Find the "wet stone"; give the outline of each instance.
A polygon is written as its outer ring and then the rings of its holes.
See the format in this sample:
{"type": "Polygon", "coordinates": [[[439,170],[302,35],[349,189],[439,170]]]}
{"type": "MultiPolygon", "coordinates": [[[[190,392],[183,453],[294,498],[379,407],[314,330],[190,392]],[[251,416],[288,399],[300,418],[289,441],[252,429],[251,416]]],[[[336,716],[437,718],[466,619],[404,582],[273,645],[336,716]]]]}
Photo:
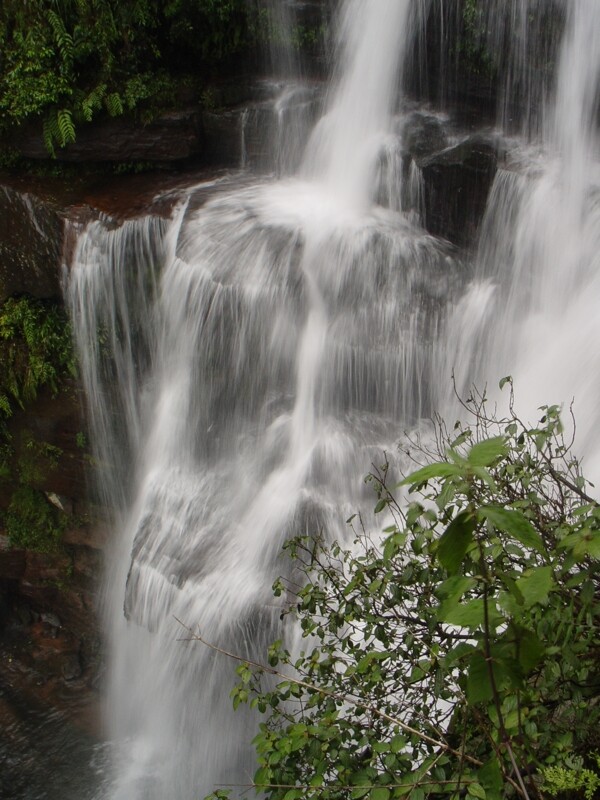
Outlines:
{"type": "Polygon", "coordinates": [[[483,136],[471,136],[454,146],[434,154],[419,163],[423,176],[424,190],[425,228],[434,235],[442,237],[461,247],[473,246],[486,208],[488,198],[497,170],[497,147],[495,142],[483,136]]]}
{"type": "Polygon", "coordinates": [[[41,620],[51,627],[54,628],[61,628],[61,622],[59,618],[56,614],[49,612],[45,612],[41,614],[41,620]]]}
{"type": "Polygon", "coordinates": [[[444,127],[439,119],[431,115],[414,112],[404,122],[401,132],[404,151],[409,154],[417,161],[445,149],[449,143],[444,127]]]}
{"type": "Polygon", "coordinates": [[[73,653],[67,655],[64,659],[61,668],[62,677],[67,682],[75,680],[81,677],[83,671],[82,668],[80,659],[78,654],[73,653]]]}

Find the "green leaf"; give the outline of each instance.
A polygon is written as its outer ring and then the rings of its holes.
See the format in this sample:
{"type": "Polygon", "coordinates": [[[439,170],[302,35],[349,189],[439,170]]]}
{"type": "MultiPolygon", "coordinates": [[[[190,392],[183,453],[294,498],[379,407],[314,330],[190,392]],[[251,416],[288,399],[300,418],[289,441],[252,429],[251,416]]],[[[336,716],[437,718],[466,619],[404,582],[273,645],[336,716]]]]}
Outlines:
{"type": "Polygon", "coordinates": [[[454,602],[441,604],[439,615],[440,621],[460,627],[464,627],[472,629],[476,629],[482,626],[484,622],[484,601],[480,597],[461,604],[454,602]]]}
{"type": "Polygon", "coordinates": [[[487,521],[499,530],[503,531],[526,547],[537,551],[540,553],[545,553],[545,548],[542,540],[540,536],[523,514],[519,511],[490,505],[486,505],[477,510],[477,514],[480,521],[487,521]]]}
{"type": "Polygon", "coordinates": [[[450,573],[454,573],[458,571],[461,565],[463,559],[473,539],[473,533],[475,529],[475,520],[473,516],[470,512],[463,512],[456,516],[446,529],[439,542],[437,553],[440,562],[450,573]]]}
{"type": "Polygon", "coordinates": [[[265,786],[269,784],[271,780],[271,770],[267,767],[260,767],[256,772],[254,776],[253,783],[257,786],[265,786]]]}
{"type": "Polygon", "coordinates": [[[60,109],[57,113],[58,128],[60,132],[59,144],[62,146],[75,141],[75,128],[72,119],[72,115],[70,109],[60,109]]]}
{"type": "MultiPolygon", "coordinates": [[[[496,572],[497,576],[506,587],[514,600],[518,606],[523,606],[525,601],[523,596],[517,586],[516,581],[513,577],[504,572],[496,572]]],[[[513,607],[514,603],[510,606],[513,607]]]]}
{"type": "Polygon", "coordinates": [[[486,800],[487,795],[485,789],[478,783],[469,783],[467,786],[467,794],[472,797],[478,798],[478,800],[486,800]]]}
{"type": "Polygon", "coordinates": [[[390,790],[384,787],[373,789],[370,795],[370,800],[389,800],[391,795],[390,790]]]}
{"type": "Polygon", "coordinates": [[[449,650],[444,660],[445,665],[451,665],[455,662],[464,660],[466,657],[471,655],[475,649],[473,644],[469,644],[465,642],[460,642],[456,646],[449,650]]]}
{"type": "Polygon", "coordinates": [[[401,735],[397,735],[392,738],[390,745],[390,749],[392,753],[396,754],[400,752],[406,745],[406,738],[401,735]]]}
{"type": "Polygon", "coordinates": [[[363,771],[352,776],[351,783],[357,787],[353,789],[351,793],[351,800],[360,800],[360,798],[364,797],[370,793],[370,787],[371,779],[369,775],[363,771]]]}
{"type": "Polygon", "coordinates": [[[516,582],[516,587],[523,597],[525,605],[528,608],[537,603],[543,603],[547,598],[554,584],[553,569],[549,566],[535,568],[531,573],[520,578],[516,582]]]}
{"type": "Polygon", "coordinates": [[[380,513],[388,504],[388,502],[387,498],[381,498],[377,503],[375,507],[374,512],[376,514],[380,513]]]}
{"type": "Polygon", "coordinates": [[[433,478],[443,478],[461,474],[463,471],[460,466],[446,462],[438,462],[424,467],[412,473],[402,480],[397,486],[412,485],[416,485],[424,483],[433,478]]]}
{"type": "Polygon", "coordinates": [[[480,652],[475,652],[470,660],[468,673],[467,677],[466,692],[467,701],[471,704],[475,704],[491,700],[493,696],[493,692],[491,684],[487,662],[480,652]]]}
{"type": "Polygon", "coordinates": [[[545,648],[542,642],[533,631],[523,630],[521,636],[519,643],[519,662],[525,675],[529,674],[540,662],[545,652],[545,648]]]}
{"type": "Polygon", "coordinates": [[[441,598],[451,598],[456,601],[465,594],[464,593],[476,585],[476,581],[473,577],[469,577],[460,575],[454,575],[444,581],[436,590],[436,595],[441,598]]]}
{"type": "Polygon", "coordinates": [[[571,550],[574,556],[579,560],[584,558],[588,555],[596,559],[600,558],[600,532],[586,527],[574,533],[569,534],[562,539],[558,546],[559,549],[564,549],[571,550]]]}
{"type": "Polygon", "coordinates": [[[477,775],[480,783],[486,790],[489,800],[490,796],[497,797],[501,794],[503,787],[503,778],[501,769],[498,760],[494,757],[478,770],[477,775]]]}
{"type": "Polygon", "coordinates": [[[476,467],[486,467],[490,465],[500,457],[506,455],[507,450],[507,446],[505,437],[499,436],[482,441],[474,445],[469,452],[467,458],[469,465],[476,467]]]}
{"type": "Polygon", "coordinates": [[[488,470],[483,467],[473,466],[472,469],[473,474],[477,476],[481,480],[490,488],[492,492],[497,492],[497,485],[488,470]]]}
{"type": "Polygon", "coordinates": [[[490,677],[490,665],[494,680],[495,686],[498,691],[504,690],[506,686],[517,687],[522,686],[522,677],[517,660],[507,655],[505,647],[492,647],[489,663],[481,651],[476,651],[469,661],[469,669],[467,677],[466,694],[468,702],[472,704],[490,701],[493,697],[493,689],[490,677]]]}

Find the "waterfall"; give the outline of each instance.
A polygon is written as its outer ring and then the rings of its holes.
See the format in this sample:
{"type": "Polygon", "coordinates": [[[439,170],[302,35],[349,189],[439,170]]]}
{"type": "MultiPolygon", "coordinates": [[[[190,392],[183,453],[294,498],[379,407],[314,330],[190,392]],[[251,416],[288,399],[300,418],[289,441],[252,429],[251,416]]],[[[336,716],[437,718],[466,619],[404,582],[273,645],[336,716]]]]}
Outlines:
{"type": "Polygon", "coordinates": [[[514,153],[514,164],[498,173],[482,228],[473,281],[457,309],[447,335],[450,347],[444,354],[463,380],[495,384],[500,373],[513,375],[523,411],[531,416],[542,403],[569,404],[573,398],[579,433],[578,446],[587,463],[590,479],[600,478],[598,419],[595,398],[600,388],[600,362],[591,344],[600,334],[597,306],[600,275],[600,185],[598,125],[598,83],[600,76],[600,6],[593,0],[574,0],[568,6],[552,109],[539,141],[514,153]]]}
{"type": "MultiPolygon", "coordinates": [[[[362,478],[386,450],[393,463],[397,435],[437,409],[451,410],[450,372],[464,388],[473,380],[494,382],[511,371],[527,405],[580,398],[589,447],[593,449],[600,362],[590,343],[595,340],[600,223],[596,130],[598,73],[600,68],[600,8],[596,0],[573,0],[568,5],[552,110],[543,112],[542,134],[533,144],[517,138],[492,190],[473,262],[421,228],[424,176],[413,161],[406,170],[396,114],[403,114],[399,89],[411,40],[418,35],[428,3],[405,0],[346,0],[337,15],[336,68],[323,115],[312,130],[296,177],[238,182],[231,176],[183,190],[169,218],[153,214],[123,223],[101,218],[80,232],[65,289],[74,322],[104,503],[114,509],[114,543],[107,571],[105,611],[110,660],[107,712],[109,735],[115,746],[114,773],[100,795],[102,800],[192,800],[222,784],[248,784],[254,771],[250,741],[258,720],[246,709],[233,713],[228,695],[235,680],[234,664],[189,639],[176,618],[221,647],[260,661],[275,638],[294,639],[271,595],[272,580],[295,569],[280,552],[288,537],[305,534],[346,541],[349,533],[342,520],[358,510],[369,527],[373,502],[362,478]]],[[[496,22],[503,9],[526,9],[526,0],[488,0],[482,7],[496,22]]],[[[503,14],[502,25],[517,25],[503,14]]]]}
{"type": "Polygon", "coordinates": [[[309,176],[323,180],[337,199],[344,197],[349,204],[368,204],[372,177],[381,144],[381,135],[388,125],[405,50],[411,38],[409,24],[412,0],[379,0],[376,13],[368,0],[343,4],[338,25],[337,59],[338,74],[330,95],[329,110],[315,128],[308,149],[303,171],[309,176]]]}
{"type": "Polygon", "coordinates": [[[547,122],[551,94],[555,73],[553,66],[556,62],[561,27],[564,23],[564,6],[569,4],[571,0],[486,0],[479,8],[480,19],[471,19],[473,37],[479,37],[501,75],[498,100],[498,119],[505,130],[522,132],[529,138],[534,138],[540,134],[547,122]]]}

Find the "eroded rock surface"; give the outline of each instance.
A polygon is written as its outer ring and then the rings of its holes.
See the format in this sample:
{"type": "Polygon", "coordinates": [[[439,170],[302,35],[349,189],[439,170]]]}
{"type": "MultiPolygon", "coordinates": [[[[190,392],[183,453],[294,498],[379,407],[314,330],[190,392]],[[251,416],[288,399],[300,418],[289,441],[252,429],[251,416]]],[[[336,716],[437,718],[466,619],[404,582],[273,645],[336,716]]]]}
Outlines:
{"type": "Polygon", "coordinates": [[[461,247],[469,247],[476,239],[477,233],[484,214],[489,194],[497,169],[497,146],[491,139],[481,136],[472,136],[457,144],[427,157],[418,162],[423,174],[425,226],[430,233],[440,236],[461,247]]]}

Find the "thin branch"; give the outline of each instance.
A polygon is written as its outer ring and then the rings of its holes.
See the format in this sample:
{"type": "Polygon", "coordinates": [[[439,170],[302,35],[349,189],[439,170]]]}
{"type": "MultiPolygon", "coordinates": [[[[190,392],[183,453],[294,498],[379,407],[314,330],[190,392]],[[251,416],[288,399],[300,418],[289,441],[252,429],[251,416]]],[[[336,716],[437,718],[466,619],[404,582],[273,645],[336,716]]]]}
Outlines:
{"type": "Polygon", "coordinates": [[[530,800],[528,793],[514,755],[509,735],[506,729],[498,690],[493,669],[493,659],[491,654],[490,641],[489,598],[488,575],[481,541],[479,541],[480,561],[480,567],[483,580],[484,639],[484,653],[495,706],[498,717],[499,731],[508,754],[518,783],[520,792],[525,800],[530,800]]]}
{"type": "MultiPolygon", "coordinates": [[[[243,784],[229,783],[215,784],[219,788],[232,788],[281,789],[322,790],[325,788],[332,790],[346,790],[388,788],[409,788],[413,789],[417,786],[454,786],[457,781],[449,780],[419,780],[414,783],[363,784],[359,786],[355,785],[347,785],[331,783],[326,787],[307,784],[291,784],[251,783],[243,784]]],[[[463,785],[466,785],[478,782],[474,780],[463,780],[463,785]]]]}
{"type": "MultiPolygon", "coordinates": [[[[446,743],[433,738],[376,707],[357,699],[351,695],[341,694],[327,690],[310,683],[283,673],[276,669],[233,653],[209,642],[175,616],[176,621],[189,633],[191,638],[186,641],[198,641],[210,649],[240,663],[246,664],[267,673],[281,678],[305,689],[344,703],[349,703],[356,707],[373,714],[383,720],[397,726],[405,732],[415,736],[428,744],[441,749],[448,753],[462,759],[463,754],[446,743]]],[[[483,761],[467,755],[463,757],[472,764],[479,767],[483,765],[483,761]]]]}

